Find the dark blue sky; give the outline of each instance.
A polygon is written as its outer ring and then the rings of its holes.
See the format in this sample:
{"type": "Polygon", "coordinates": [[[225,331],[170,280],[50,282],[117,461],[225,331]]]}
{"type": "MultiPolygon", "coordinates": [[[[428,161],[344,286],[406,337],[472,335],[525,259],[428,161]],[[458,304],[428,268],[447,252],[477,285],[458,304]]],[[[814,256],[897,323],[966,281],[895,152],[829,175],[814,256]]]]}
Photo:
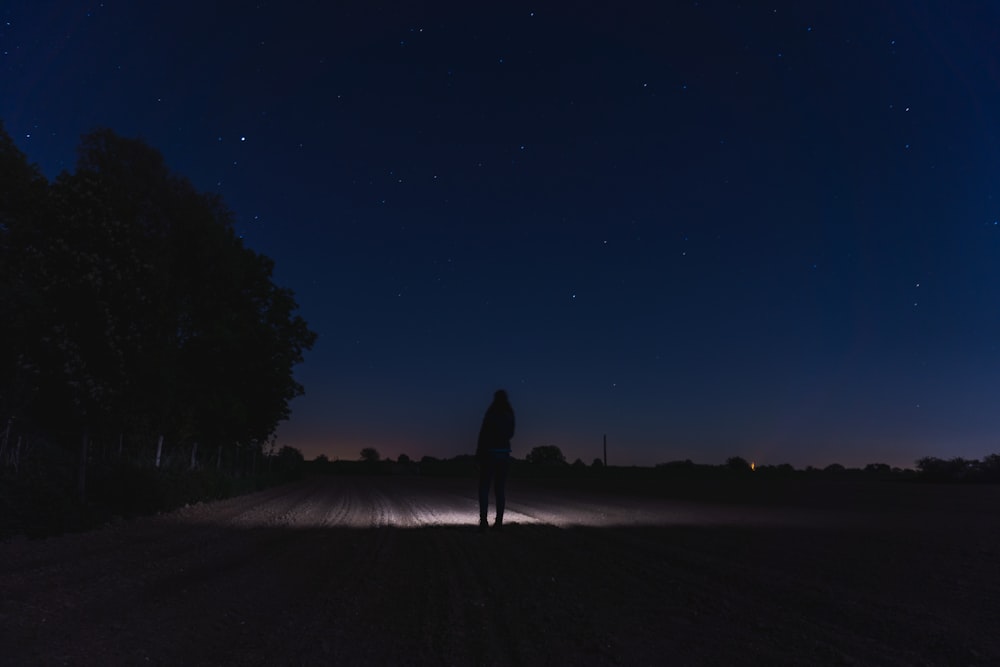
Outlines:
{"type": "Polygon", "coordinates": [[[0,117],[17,143],[51,177],[72,166],[79,135],[100,125],[147,140],[200,189],[221,192],[249,246],[276,259],[276,281],[292,289],[319,340],[296,375],[307,388],[278,437],[306,454],[353,459],[364,445],[388,454],[449,456],[473,451],[478,424],[495,388],[507,387],[518,416],[515,454],[548,443],[588,462],[600,455],[602,434],[608,434],[610,463],[647,464],[685,458],[716,464],[735,454],[761,463],[910,465],[921,455],[978,457],[1000,450],[1000,10],[995,3],[723,2],[600,4],[453,3],[197,2],[146,3],[15,0],[0,8],[0,117]]]}

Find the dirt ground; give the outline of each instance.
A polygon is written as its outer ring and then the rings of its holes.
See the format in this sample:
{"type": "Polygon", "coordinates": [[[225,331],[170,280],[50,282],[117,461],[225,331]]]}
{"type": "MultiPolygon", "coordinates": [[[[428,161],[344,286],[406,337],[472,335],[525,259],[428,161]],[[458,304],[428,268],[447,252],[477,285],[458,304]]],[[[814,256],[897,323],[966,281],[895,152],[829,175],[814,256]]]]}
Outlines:
{"type": "Polygon", "coordinates": [[[566,481],[511,479],[505,530],[478,533],[473,480],[412,477],[324,477],[86,533],[36,541],[17,539],[0,545],[0,663],[6,665],[589,665],[1000,665],[1000,487],[877,483],[768,486],[728,494],[637,485],[611,490],[566,481]]]}

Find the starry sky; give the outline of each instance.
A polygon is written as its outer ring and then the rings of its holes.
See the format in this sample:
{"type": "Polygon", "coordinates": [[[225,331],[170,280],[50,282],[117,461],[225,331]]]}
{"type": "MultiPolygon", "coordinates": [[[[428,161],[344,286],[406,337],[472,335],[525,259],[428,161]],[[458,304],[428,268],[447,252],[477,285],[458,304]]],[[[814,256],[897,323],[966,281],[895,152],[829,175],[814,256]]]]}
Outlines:
{"type": "Polygon", "coordinates": [[[515,456],[549,443],[590,463],[607,433],[609,464],[644,465],[680,459],[719,464],[731,456],[798,467],[881,462],[910,468],[919,456],[978,458],[1000,450],[1000,11],[994,2],[649,2],[631,3],[196,1],[163,2],[8,0],[0,6],[0,117],[20,148],[51,178],[73,168],[79,135],[99,126],[146,140],[199,189],[222,194],[247,245],[276,260],[275,281],[295,291],[302,315],[320,337],[295,375],[307,387],[277,439],[312,456],[353,459],[367,445],[387,456],[451,456],[474,451],[479,422],[495,388],[507,388],[518,417],[515,456]]]}

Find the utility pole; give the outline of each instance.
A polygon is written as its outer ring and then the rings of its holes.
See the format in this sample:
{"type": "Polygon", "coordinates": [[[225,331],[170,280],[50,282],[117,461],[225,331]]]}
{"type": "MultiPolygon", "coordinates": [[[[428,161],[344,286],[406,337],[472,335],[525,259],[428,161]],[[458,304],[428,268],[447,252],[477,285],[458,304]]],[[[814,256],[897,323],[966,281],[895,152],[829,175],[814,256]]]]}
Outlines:
{"type": "Polygon", "coordinates": [[[608,435],[604,434],[603,439],[603,459],[604,467],[607,468],[607,436],[608,435]]]}

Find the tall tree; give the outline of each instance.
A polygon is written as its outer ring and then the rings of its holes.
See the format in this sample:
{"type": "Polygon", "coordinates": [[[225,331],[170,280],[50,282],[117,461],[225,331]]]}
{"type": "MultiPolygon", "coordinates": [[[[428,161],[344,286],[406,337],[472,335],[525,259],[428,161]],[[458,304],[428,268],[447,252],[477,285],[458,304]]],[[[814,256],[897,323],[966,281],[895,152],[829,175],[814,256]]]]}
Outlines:
{"type": "Polygon", "coordinates": [[[39,221],[47,214],[48,183],[36,166],[30,164],[25,154],[19,150],[0,122],[0,428],[9,433],[7,426],[12,420],[23,419],[38,391],[39,373],[36,349],[41,329],[38,284],[40,280],[38,260],[40,238],[38,234],[39,221]]]}
{"type": "MultiPolygon", "coordinates": [[[[3,263],[4,304],[24,301],[24,327],[5,323],[5,334],[18,335],[32,362],[47,410],[41,422],[63,432],[119,434],[125,430],[208,443],[265,442],[289,413],[288,402],[303,391],[292,372],[316,337],[299,315],[291,292],[272,283],[273,262],[245,247],[233,230],[232,215],[217,196],[202,193],[167,168],[161,154],[141,141],[121,138],[109,130],[98,130],[82,138],[76,172],[63,174],[49,187],[7,138],[0,137],[0,167],[20,193],[33,193],[30,205],[6,196],[0,206],[1,258],[20,257],[18,263],[3,263]]],[[[15,379],[16,360],[12,352],[3,358],[5,402],[15,379]]]]}

